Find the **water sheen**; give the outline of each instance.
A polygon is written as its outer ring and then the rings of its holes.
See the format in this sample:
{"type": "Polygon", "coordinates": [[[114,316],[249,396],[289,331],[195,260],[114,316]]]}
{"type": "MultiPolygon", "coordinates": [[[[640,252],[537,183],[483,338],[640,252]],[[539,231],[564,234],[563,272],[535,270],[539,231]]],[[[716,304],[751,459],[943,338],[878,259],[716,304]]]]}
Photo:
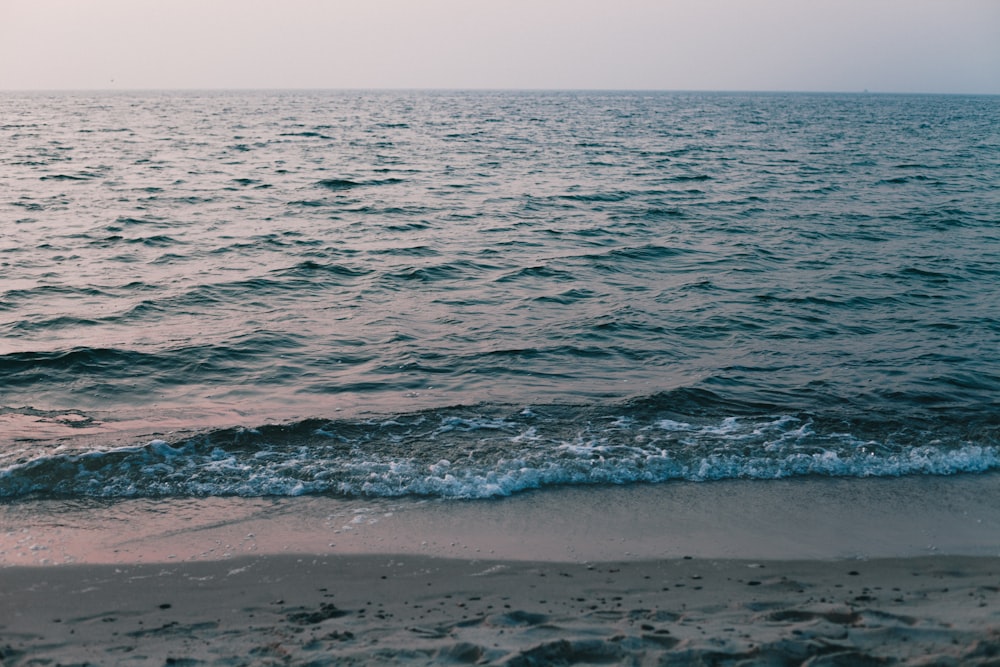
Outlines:
{"type": "Polygon", "coordinates": [[[995,468],[1000,454],[1000,103],[996,97],[845,95],[442,92],[3,94],[0,105],[0,496],[46,493],[101,495],[321,493],[482,497],[545,485],[799,475],[946,474],[995,468]]]}

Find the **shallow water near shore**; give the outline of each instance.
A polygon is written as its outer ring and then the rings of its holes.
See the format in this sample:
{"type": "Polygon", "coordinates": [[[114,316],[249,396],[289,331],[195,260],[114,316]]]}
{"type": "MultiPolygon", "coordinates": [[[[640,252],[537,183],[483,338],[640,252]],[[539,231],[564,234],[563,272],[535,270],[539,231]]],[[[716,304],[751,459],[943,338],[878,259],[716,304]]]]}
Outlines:
{"type": "Polygon", "coordinates": [[[343,555],[366,553],[403,554],[456,558],[583,562],[670,558],[857,559],[935,555],[1000,556],[1000,521],[995,510],[1000,502],[1000,476],[994,473],[950,478],[912,477],[893,479],[801,479],[766,482],[748,481],[551,489],[498,500],[345,499],[328,497],[95,500],[56,500],[0,504],[0,565],[198,561],[287,553],[343,555]]]}

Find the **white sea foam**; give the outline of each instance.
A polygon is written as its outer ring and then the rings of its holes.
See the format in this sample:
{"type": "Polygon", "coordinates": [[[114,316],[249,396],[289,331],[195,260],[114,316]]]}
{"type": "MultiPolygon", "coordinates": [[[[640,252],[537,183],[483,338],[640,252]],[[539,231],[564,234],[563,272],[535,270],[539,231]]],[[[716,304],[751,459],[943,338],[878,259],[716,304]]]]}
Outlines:
{"type": "Polygon", "coordinates": [[[324,426],[327,433],[356,433],[352,438],[269,440],[268,433],[260,430],[250,442],[240,435],[225,442],[225,432],[173,443],[158,439],[142,445],[72,453],[55,453],[0,469],[0,490],[10,498],[34,493],[122,497],[142,495],[298,495],[320,493],[385,497],[409,495],[454,498],[489,498],[555,485],[660,483],[674,480],[707,481],[737,478],[762,480],[811,475],[868,477],[921,474],[938,475],[985,471],[1000,468],[1000,449],[997,445],[938,437],[899,444],[895,439],[880,440],[819,428],[813,419],[790,416],[727,417],[707,422],[612,417],[584,423],[571,414],[565,419],[444,415],[435,421],[412,417],[324,426]]]}

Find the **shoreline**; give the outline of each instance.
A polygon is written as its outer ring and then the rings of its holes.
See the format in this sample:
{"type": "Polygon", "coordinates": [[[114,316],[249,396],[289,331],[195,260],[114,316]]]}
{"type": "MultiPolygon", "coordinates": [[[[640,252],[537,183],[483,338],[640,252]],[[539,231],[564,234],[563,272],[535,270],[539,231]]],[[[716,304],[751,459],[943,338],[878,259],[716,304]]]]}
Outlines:
{"type": "Polygon", "coordinates": [[[166,564],[0,568],[0,662],[6,666],[42,660],[91,664],[474,664],[523,665],[638,662],[653,664],[805,664],[815,665],[906,664],[994,665],[1000,650],[1000,559],[940,556],[852,561],[756,561],[692,558],[590,563],[479,560],[381,554],[329,556],[294,554],[166,564]]]}
{"type": "Polygon", "coordinates": [[[576,562],[667,559],[685,557],[779,560],[873,558],[956,555],[1000,557],[1000,472],[970,475],[885,478],[809,478],[668,483],[653,485],[557,487],[486,500],[453,500],[410,498],[241,497],[37,500],[0,502],[0,568],[17,565],[164,563],[298,552],[325,555],[387,553],[452,558],[576,562]]]}

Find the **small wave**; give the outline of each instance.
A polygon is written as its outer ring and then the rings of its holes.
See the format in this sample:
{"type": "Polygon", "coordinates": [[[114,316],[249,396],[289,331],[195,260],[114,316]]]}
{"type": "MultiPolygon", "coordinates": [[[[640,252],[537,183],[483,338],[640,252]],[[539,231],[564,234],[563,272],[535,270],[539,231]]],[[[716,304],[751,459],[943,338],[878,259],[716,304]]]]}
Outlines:
{"type": "MultiPolygon", "coordinates": [[[[430,223],[423,221],[408,221],[394,224],[388,224],[383,227],[386,231],[407,232],[428,229],[431,227],[430,223]]],[[[405,215],[409,213],[401,209],[397,209],[389,213],[405,215]]]]}
{"type": "Polygon", "coordinates": [[[643,213],[643,217],[650,220],[683,218],[688,215],[684,210],[676,208],[650,207],[643,213]]]}
{"type": "Polygon", "coordinates": [[[945,284],[957,280],[961,280],[961,278],[955,274],[938,271],[917,267],[904,267],[898,275],[905,278],[915,278],[932,283],[945,284]]]}
{"type": "MultiPolygon", "coordinates": [[[[97,388],[104,399],[116,394],[140,394],[171,386],[207,383],[228,388],[235,375],[260,384],[286,366],[273,360],[282,353],[302,347],[301,336],[292,333],[256,330],[244,334],[235,334],[223,342],[212,344],[184,344],[152,353],[136,350],[82,346],[66,350],[17,352],[0,355],[0,386],[15,388],[57,384],[75,387],[86,393],[97,388]]],[[[138,306],[121,319],[161,316],[163,311],[155,302],[144,307],[138,306]]],[[[274,377],[271,381],[289,381],[288,377],[274,377]]],[[[82,396],[77,405],[84,405],[89,402],[82,396]]]]}
{"type": "Polygon", "coordinates": [[[278,136],[287,137],[303,137],[310,138],[333,139],[333,137],[314,131],[310,131],[291,132],[284,132],[279,134],[278,136]]]}
{"type": "Polygon", "coordinates": [[[46,209],[46,205],[35,201],[16,201],[11,203],[11,205],[33,212],[42,211],[46,209]]]}
{"type": "Polygon", "coordinates": [[[119,216],[115,221],[114,225],[131,226],[139,226],[164,224],[166,222],[165,218],[152,216],[148,217],[140,218],[128,216],[119,216]]]}
{"type": "Polygon", "coordinates": [[[356,268],[339,264],[322,264],[309,259],[288,268],[272,271],[273,275],[285,277],[312,277],[318,275],[324,275],[351,278],[364,276],[372,273],[372,269],[356,268]]]}
{"type": "Polygon", "coordinates": [[[496,269],[492,265],[466,260],[462,260],[434,265],[417,267],[409,267],[384,274],[383,278],[388,281],[406,283],[410,282],[427,283],[456,280],[472,275],[496,269]]]}
{"type": "Polygon", "coordinates": [[[420,246],[404,247],[376,248],[369,251],[372,255],[387,255],[395,257],[436,257],[441,255],[440,251],[430,246],[424,245],[418,245],[420,246]]]}
{"type": "Polygon", "coordinates": [[[562,281],[571,281],[575,280],[575,276],[571,273],[546,266],[533,266],[526,267],[499,277],[495,282],[502,283],[514,282],[524,279],[540,279],[562,281]]]}
{"type": "Polygon", "coordinates": [[[73,349],[44,352],[18,352],[0,355],[0,374],[5,384],[13,385],[34,383],[46,378],[51,380],[58,375],[77,376],[92,373],[104,373],[112,366],[125,370],[141,366],[148,362],[148,356],[141,353],[111,348],[78,347],[73,349]]]}
{"type": "Polygon", "coordinates": [[[604,253],[583,255],[583,258],[592,260],[641,261],[650,261],[686,255],[696,252],[692,249],[651,244],[641,246],[622,248],[615,248],[604,253]]]}
{"type": "Polygon", "coordinates": [[[55,296],[78,297],[101,297],[109,295],[104,290],[89,286],[80,287],[61,285],[38,285],[33,287],[9,290],[0,295],[0,302],[7,304],[15,304],[19,302],[55,296]]]}
{"type": "Polygon", "coordinates": [[[928,177],[918,173],[917,175],[901,176],[884,179],[878,182],[879,185],[901,185],[913,182],[924,182],[932,180],[928,177]]]}
{"type": "MultiPolygon", "coordinates": [[[[181,293],[143,300],[117,317],[123,322],[146,317],[151,313],[164,314],[183,312],[204,312],[214,306],[231,304],[236,300],[245,298],[249,294],[263,295],[286,294],[300,286],[294,281],[257,277],[242,280],[199,285],[181,293]]],[[[165,257],[163,261],[167,261],[174,258],[165,257]]]]}
{"type": "Polygon", "coordinates": [[[77,174],[59,174],[42,176],[39,180],[46,181],[84,181],[93,179],[96,175],[84,172],[77,174]]]}
{"type": "Polygon", "coordinates": [[[161,234],[145,237],[123,239],[125,243],[139,245],[156,248],[178,245],[185,245],[186,243],[170,236],[161,234]]]}
{"type": "Polygon", "coordinates": [[[443,265],[439,266],[412,268],[405,269],[385,275],[389,280],[408,282],[412,281],[421,282],[434,282],[442,280],[453,280],[462,277],[462,271],[456,267],[443,265]]]}
{"type": "Polygon", "coordinates": [[[362,184],[358,182],[346,179],[325,179],[317,182],[316,186],[335,191],[353,189],[351,188],[361,187],[362,184]]]}
{"type": "Polygon", "coordinates": [[[568,305],[594,298],[598,294],[588,289],[578,289],[574,288],[554,295],[544,295],[534,298],[535,301],[541,303],[553,303],[563,305],[568,305]]]}
{"type": "Polygon", "coordinates": [[[24,333],[43,332],[61,329],[72,329],[78,327],[82,327],[93,326],[99,324],[98,320],[91,319],[72,316],[58,316],[47,318],[42,317],[27,319],[23,319],[11,325],[10,330],[14,332],[24,333]]]}
{"type": "Polygon", "coordinates": [[[612,406],[455,407],[359,420],[306,420],[290,424],[213,431],[174,442],[155,440],[142,445],[52,454],[16,462],[0,470],[0,496],[11,498],[30,494],[103,497],[240,495],[247,496],[323,494],[388,497],[409,495],[448,498],[486,498],[510,495],[524,490],[563,485],[662,483],[678,480],[702,482],[735,478],[765,480],[801,476],[879,477],[920,474],[935,475],[982,472],[1000,468],[1000,447],[997,429],[952,432],[947,429],[929,433],[898,423],[874,428],[806,415],[766,413],[746,404],[742,414],[718,415],[718,409],[735,407],[706,391],[680,390],[612,406]]]}
{"type": "Polygon", "coordinates": [[[358,181],[347,179],[324,179],[317,182],[316,186],[329,190],[336,191],[348,190],[361,187],[372,186],[390,185],[404,182],[403,179],[395,178],[386,178],[367,181],[358,181]]]}
{"type": "Polygon", "coordinates": [[[584,202],[618,202],[629,198],[633,193],[621,191],[609,192],[582,194],[575,194],[565,195],[560,198],[565,200],[584,202]]]}

